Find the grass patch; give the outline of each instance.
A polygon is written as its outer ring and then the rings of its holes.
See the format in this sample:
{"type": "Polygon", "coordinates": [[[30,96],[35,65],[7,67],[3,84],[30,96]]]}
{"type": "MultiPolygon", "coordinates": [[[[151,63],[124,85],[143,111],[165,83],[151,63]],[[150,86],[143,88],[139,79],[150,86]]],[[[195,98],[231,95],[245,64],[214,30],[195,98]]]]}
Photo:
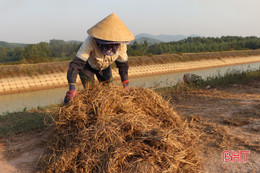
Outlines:
{"type": "Polygon", "coordinates": [[[249,71],[243,72],[239,71],[235,71],[228,73],[223,76],[218,76],[210,78],[209,78],[201,83],[201,87],[205,86],[218,87],[223,87],[232,84],[242,84],[250,82],[256,80],[260,80],[260,68],[259,70],[253,71],[249,71]]]}
{"type": "Polygon", "coordinates": [[[25,110],[21,112],[7,113],[5,115],[1,115],[0,118],[0,137],[6,137],[15,134],[28,131],[46,127],[53,121],[51,120],[50,115],[54,112],[56,106],[52,106],[50,107],[40,108],[27,111],[25,110]]]}
{"type": "Polygon", "coordinates": [[[207,88],[208,89],[212,88],[225,87],[232,84],[243,84],[251,82],[256,80],[260,81],[260,67],[259,70],[242,72],[240,71],[232,71],[222,76],[220,75],[208,78],[205,80],[199,80],[189,83],[179,82],[175,85],[171,87],[166,87],[154,89],[158,92],[162,94],[173,93],[180,93],[187,92],[191,91],[195,89],[203,89],[207,88]]]}

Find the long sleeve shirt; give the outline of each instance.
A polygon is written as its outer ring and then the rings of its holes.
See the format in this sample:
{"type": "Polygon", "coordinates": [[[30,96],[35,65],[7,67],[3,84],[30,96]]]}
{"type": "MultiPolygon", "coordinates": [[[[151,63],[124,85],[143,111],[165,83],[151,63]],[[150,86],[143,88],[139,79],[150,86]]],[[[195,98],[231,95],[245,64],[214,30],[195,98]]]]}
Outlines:
{"type": "Polygon", "coordinates": [[[103,55],[98,46],[94,38],[90,36],[84,41],[84,42],[81,46],[76,55],[76,56],[70,64],[70,65],[67,76],[69,84],[70,83],[76,83],[76,78],[79,71],[84,69],[86,62],[94,69],[97,70],[101,70],[105,69],[114,62],[115,62],[118,69],[119,69],[119,73],[122,82],[128,81],[128,67],[129,69],[128,61],[127,48],[126,44],[120,44],[119,48],[115,54],[111,56],[105,55],[103,55]]]}

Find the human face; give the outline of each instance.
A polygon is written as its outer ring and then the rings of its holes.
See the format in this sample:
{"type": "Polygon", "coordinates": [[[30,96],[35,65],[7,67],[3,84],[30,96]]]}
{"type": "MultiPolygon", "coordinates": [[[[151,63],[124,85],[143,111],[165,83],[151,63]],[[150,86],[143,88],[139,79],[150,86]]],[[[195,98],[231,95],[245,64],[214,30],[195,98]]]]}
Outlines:
{"type": "Polygon", "coordinates": [[[98,46],[103,54],[106,55],[110,56],[115,55],[117,51],[120,46],[120,44],[102,44],[98,43],[98,46]]]}

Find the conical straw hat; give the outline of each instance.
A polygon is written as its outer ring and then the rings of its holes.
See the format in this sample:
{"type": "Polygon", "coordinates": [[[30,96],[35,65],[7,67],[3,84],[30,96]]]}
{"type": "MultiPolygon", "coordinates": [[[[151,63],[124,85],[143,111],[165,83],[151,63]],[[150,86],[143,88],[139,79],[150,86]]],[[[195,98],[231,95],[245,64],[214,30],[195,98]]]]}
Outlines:
{"type": "Polygon", "coordinates": [[[119,41],[117,42],[131,41],[135,38],[133,34],[119,18],[115,13],[112,13],[112,14],[108,16],[99,22],[87,31],[87,33],[93,37],[104,40],[111,41],[119,41]]]}

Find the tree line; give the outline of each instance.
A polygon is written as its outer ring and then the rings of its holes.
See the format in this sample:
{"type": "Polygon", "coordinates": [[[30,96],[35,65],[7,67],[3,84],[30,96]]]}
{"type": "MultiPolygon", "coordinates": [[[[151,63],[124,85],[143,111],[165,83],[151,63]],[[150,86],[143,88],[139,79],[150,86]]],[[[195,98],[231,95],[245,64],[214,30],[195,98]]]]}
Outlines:
{"type": "Polygon", "coordinates": [[[174,42],[171,42],[155,44],[150,45],[147,41],[142,42],[144,43],[139,43],[135,41],[133,44],[128,47],[128,54],[133,56],[150,55],[157,55],[165,53],[186,53],[209,52],[226,51],[239,50],[246,50],[250,49],[252,50],[259,49],[260,47],[260,38],[254,37],[256,36],[249,37],[227,36],[218,38],[210,37],[203,38],[205,37],[190,37],[186,39],[174,42]]]}
{"type": "MultiPolygon", "coordinates": [[[[157,55],[167,53],[185,53],[208,52],[226,51],[237,50],[252,50],[260,48],[260,38],[253,36],[249,37],[227,36],[221,37],[190,37],[186,39],[178,41],[173,42],[150,44],[146,41],[139,43],[135,40],[132,44],[128,45],[128,56],[157,55]]],[[[53,40],[55,39],[49,41],[49,43],[43,42],[36,44],[29,44],[22,47],[0,47],[0,63],[6,62],[29,63],[36,63],[50,61],[68,60],[73,58],[78,50],[81,44],[80,42],[66,42],[62,40],[53,40]]]]}
{"type": "Polygon", "coordinates": [[[20,63],[35,63],[52,61],[67,60],[72,58],[70,57],[74,57],[81,44],[80,42],[66,42],[62,40],[56,40],[54,39],[49,41],[49,43],[43,42],[41,42],[37,44],[28,44],[23,47],[14,47],[16,48],[6,47],[0,46],[0,62],[15,62],[13,61],[20,63]]]}

